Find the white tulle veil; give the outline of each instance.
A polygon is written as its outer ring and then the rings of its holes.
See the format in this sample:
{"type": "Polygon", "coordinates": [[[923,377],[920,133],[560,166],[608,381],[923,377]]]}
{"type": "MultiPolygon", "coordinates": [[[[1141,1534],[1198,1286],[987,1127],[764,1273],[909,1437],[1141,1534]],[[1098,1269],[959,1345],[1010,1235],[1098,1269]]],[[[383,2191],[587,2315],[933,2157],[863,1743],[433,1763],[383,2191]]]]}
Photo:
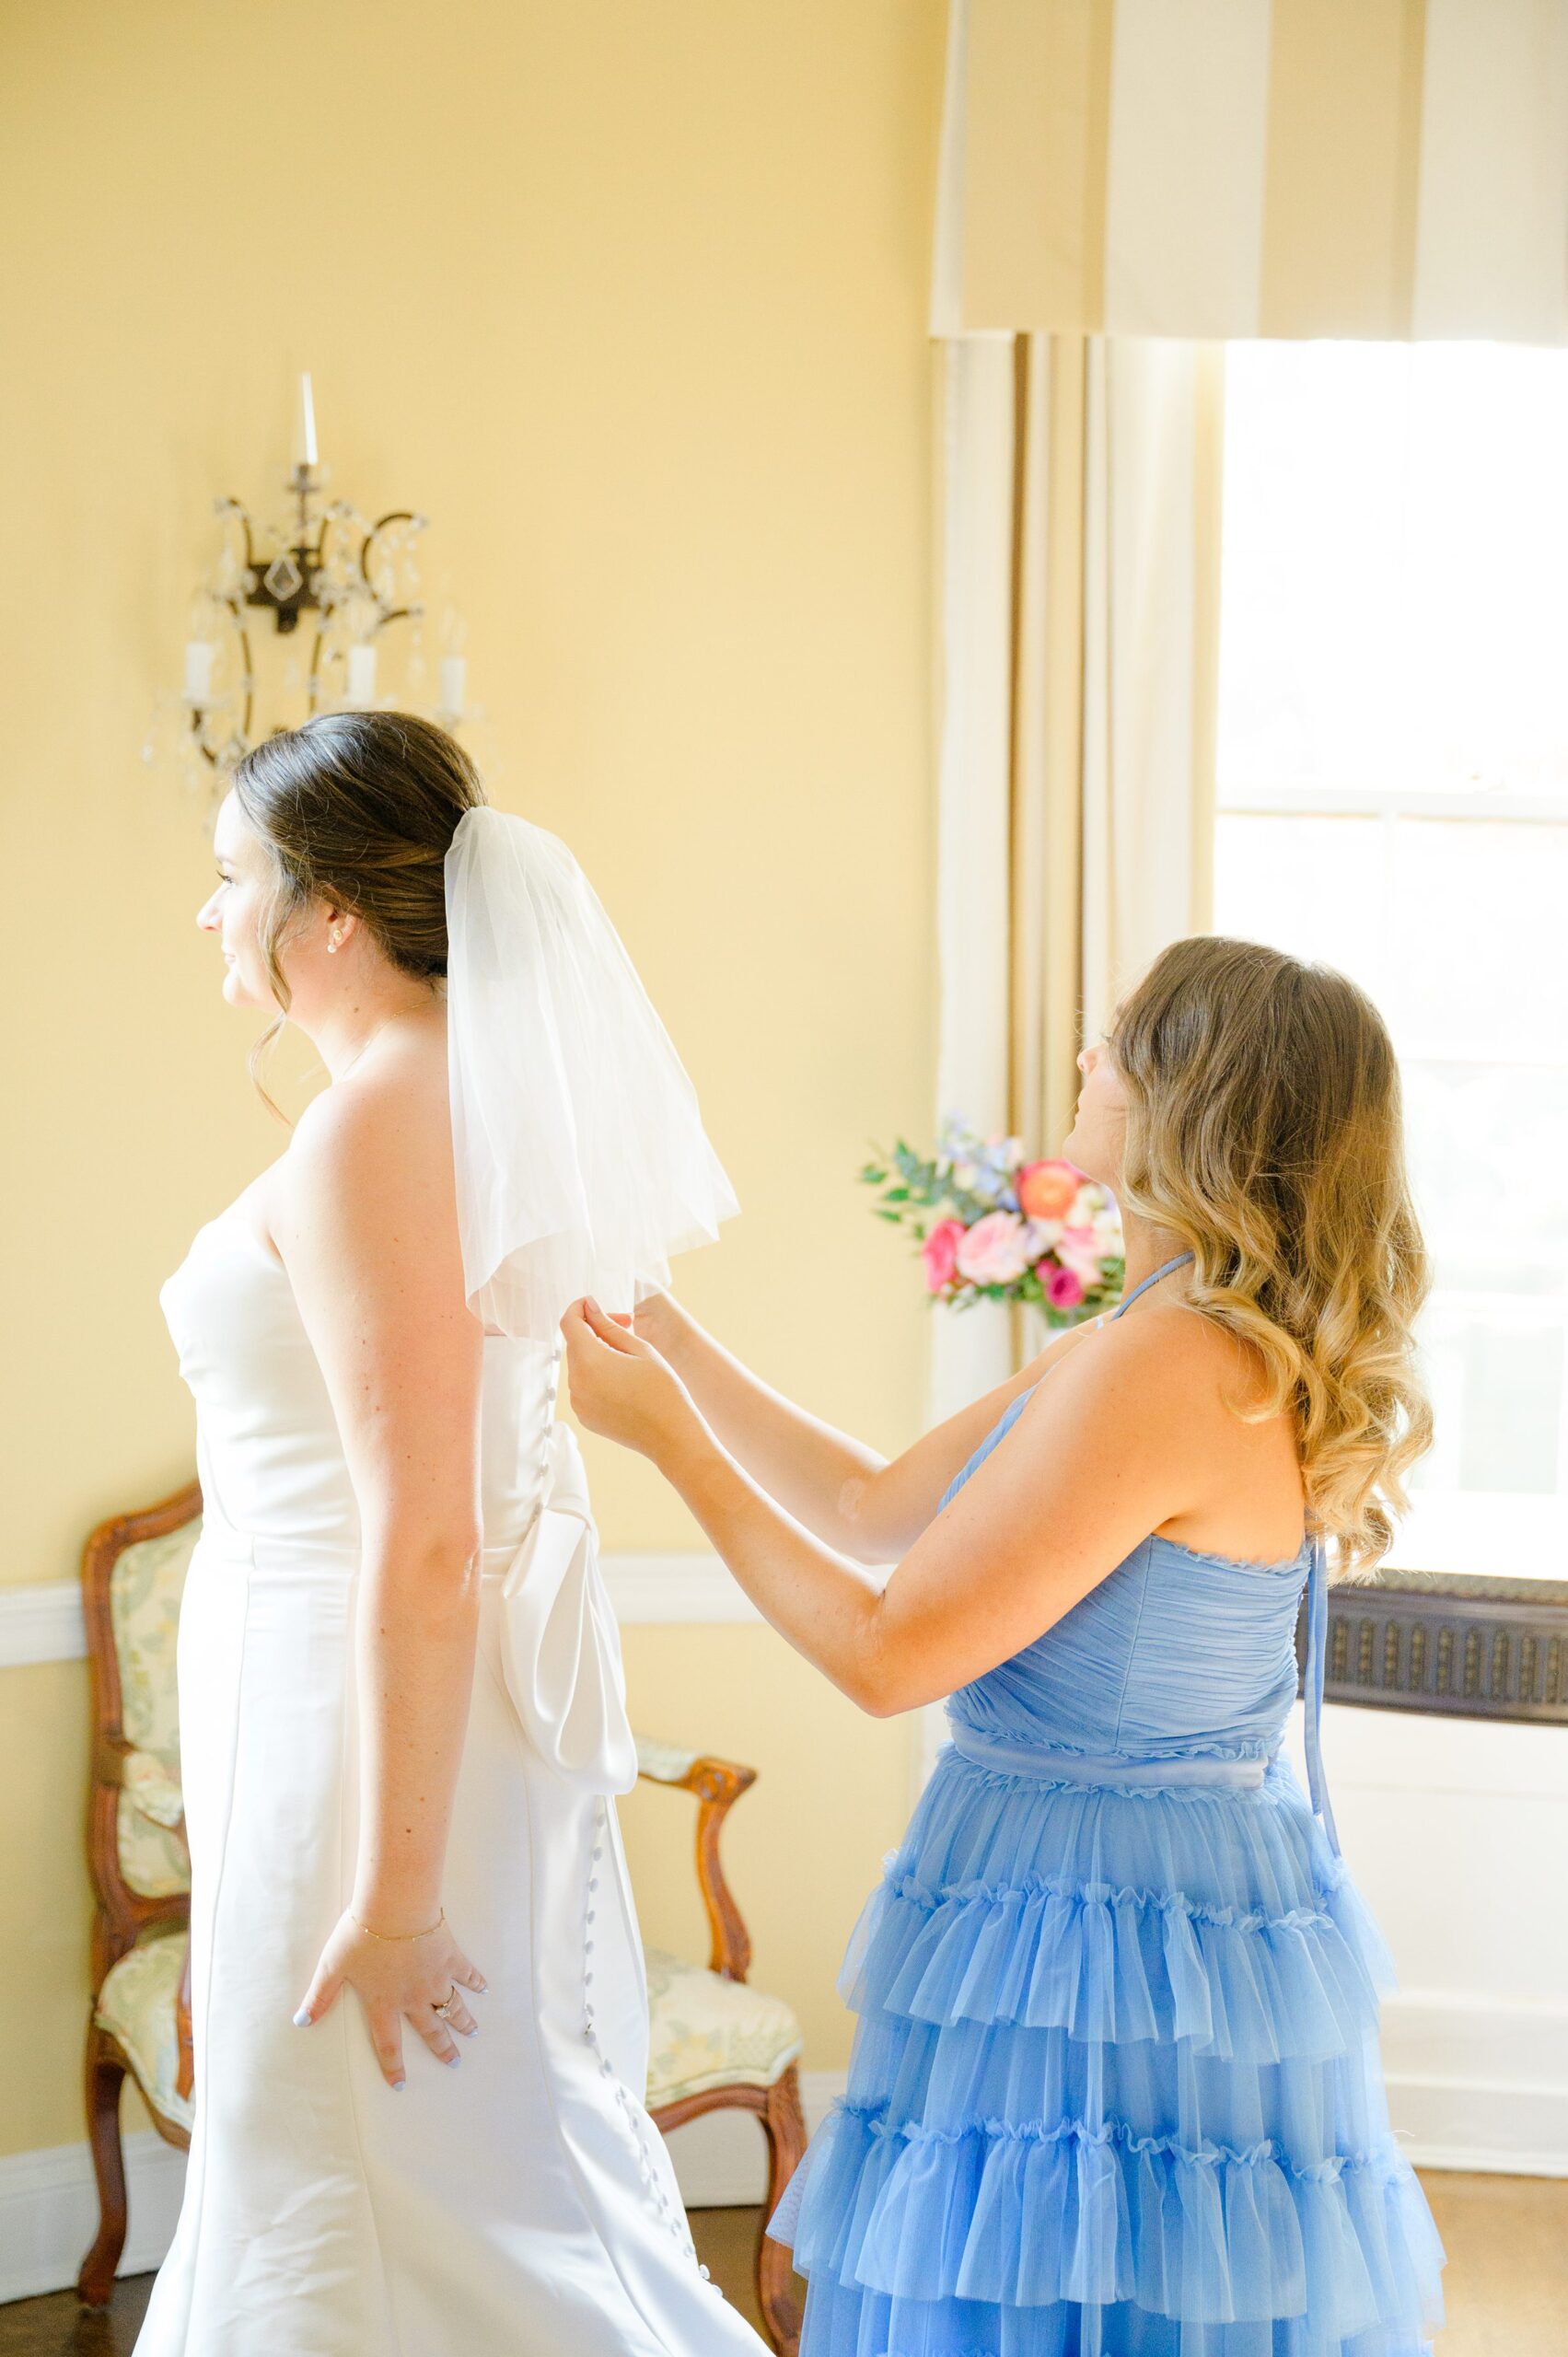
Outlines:
{"type": "Polygon", "coordinates": [[[487,1329],[552,1342],[566,1306],[587,1292],[607,1310],[627,1310],[652,1287],[668,1283],[670,1255],[716,1238],[719,1224],[739,1206],[703,1130],[694,1089],[613,925],[571,851],[558,837],[521,818],[482,804],[462,813],[445,859],[449,1086],[465,1295],[487,1329]]]}

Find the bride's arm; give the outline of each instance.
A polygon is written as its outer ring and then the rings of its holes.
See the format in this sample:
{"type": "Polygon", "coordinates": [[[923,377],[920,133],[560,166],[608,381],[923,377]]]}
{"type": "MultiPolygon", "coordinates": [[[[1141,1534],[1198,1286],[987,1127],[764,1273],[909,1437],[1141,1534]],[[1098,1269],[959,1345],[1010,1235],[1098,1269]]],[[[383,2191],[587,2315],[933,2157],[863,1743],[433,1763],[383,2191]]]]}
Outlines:
{"type": "Polygon", "coordinates": [[[1059,1336],[1030,1364],[938,1425],[890,1461],[809,1412],[768,1386],[716,1341],[669,1295],[658,1292],[637,1306],[634,1328],[677,1372],[705,1422],[727,1455],[799,1523],[828,1545],[865,1563],[896,1562],[932,1520],[943,1493],[1015,1397],[1032,1383],[1059,1347],[1071,1347],[1069,1336],[1059,1336]]]}
{"type": "MultiPolygon", "coordinates": [[[[354,1666],[359,1724],[358,1841],[352,1890],[306,2000],[304,2027],[322,2015],[344,1980],[359,1992],[385,2077],[401,2084],[401,2024],[406,2016],[443,2061],[458,2059],[445,2023],[429,2010],[455,1982],[480,1989],[484,1981],[440,1918],[443,1862],[470,1700],[477,1638],[482,1529],[477,1471],[482,1332],[464,1300],[450,1156],[439,1124],[408,1120],[405,1095],[366,1076],[355,1086],[332,1087],[311,1103],[281,1165],[271,1225],[331,1399],[357,1506],[361,1535],[354,1666]]],[[[459,2030],[474,2026],[460,2000],[449,2018],[459,2030]]]]}

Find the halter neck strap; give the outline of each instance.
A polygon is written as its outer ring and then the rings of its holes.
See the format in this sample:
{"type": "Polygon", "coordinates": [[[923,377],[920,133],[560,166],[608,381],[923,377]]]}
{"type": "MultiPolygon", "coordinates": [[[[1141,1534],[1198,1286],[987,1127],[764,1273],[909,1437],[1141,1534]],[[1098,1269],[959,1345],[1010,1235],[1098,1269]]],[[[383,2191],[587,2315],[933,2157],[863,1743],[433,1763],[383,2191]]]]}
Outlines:
{"type": "Polygon", "coordinates": [[[1305,1748],[1310,1802],[1335,1857],[1342,1855],[1323,1766],[1321,1748],[1321,1718],[1324,1696],[1328,1623],[1326,1544],[1319,1535],[1314,1538],[1307,1590],[1307,1642],[1303,1684],[1305,1748]]]}
{"type": "Polygon", "coordinates": [[[1110,1315],[1111,1319],[1120,1316],[1141,1293],[1158,1279],[1183,1262],[1191,1260],[1195,1257],[1191,1249],[1172,1257],[1147,1275],[1128,1294],[1110,1315]]]}

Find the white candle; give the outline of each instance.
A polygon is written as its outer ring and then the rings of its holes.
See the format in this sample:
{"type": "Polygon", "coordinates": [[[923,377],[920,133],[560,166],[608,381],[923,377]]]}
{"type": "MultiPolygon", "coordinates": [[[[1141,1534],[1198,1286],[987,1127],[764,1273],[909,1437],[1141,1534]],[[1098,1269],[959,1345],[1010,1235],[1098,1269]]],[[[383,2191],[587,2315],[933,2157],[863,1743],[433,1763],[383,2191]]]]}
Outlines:
{"type": "Polygon", "coordinates": [[[215,647],[209,642],[195,640],[187,643],[185,649],[184,691],[186,700],[196,705],[205,705],[212,701],[212,678],[215,647]]]}
{"type": "Polygon", "coordinates": [[[302,373],[299,382],[299,397],[294,451],[295,470],[314,470],[318,463],[318,455],[311,378],[309,373],[302,373]]]}
{"type": "Polygon", "coordinates": [[[443,658],[440,665],[440,709],[447,717],[454,720],[461,717],[464,708],[466,687],[466,658],[460,656],[449,656],[443,658]]]}
{"type": "Polygon", "coordinates": [[[351,704],[368,705],[373,702],[376,691],[376,649],[366,643],[352,645],[348,652],[347,675],[347,700],[351,704]]]}

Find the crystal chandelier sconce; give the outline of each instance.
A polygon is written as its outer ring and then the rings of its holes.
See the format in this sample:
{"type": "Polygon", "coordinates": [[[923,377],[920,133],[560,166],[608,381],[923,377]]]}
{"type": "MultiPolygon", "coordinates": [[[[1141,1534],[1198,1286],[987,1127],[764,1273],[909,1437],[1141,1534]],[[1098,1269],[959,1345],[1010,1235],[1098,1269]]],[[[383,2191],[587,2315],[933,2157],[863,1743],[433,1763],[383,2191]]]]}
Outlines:
{"type": "Polygon", "coordinates": [[[329,474],[319,457],[311,378],[300,377],[292,470],[286,482],[292,510],[276,526],[260,528],[241,501],[226,497],[215,503],[223,536],[214,569],[192,600],[181,696],[162,698],[143,758],[157,761],[162,738],[215,783],[266,734],[322,711],[373,707],[380,702],[427,713],[450,729],[475,714],[468,698],[464,622],[447,600],[441,612],[434,680],[426,650],[420,554],[428,518],[410,509],[391,510],[371,521],[345,499],[326,497],[329,474]],[[257,638],[276,640],[282,659],[268,657],[267,701],[290,715],[261,729],[256,717],[263,689],[256,663],[257,638]],[[404,625],[390,643],[382,638],[393,624],[404,625]]]}

